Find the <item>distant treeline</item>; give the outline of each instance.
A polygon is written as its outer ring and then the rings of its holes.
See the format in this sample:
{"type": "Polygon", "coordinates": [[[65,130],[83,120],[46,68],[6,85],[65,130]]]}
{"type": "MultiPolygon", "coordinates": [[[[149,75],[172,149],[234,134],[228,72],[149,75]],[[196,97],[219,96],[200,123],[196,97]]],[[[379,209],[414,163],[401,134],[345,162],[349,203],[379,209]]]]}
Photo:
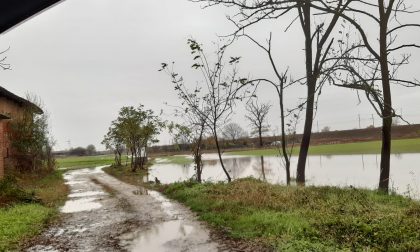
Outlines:
{"type": "MultiPolygon", "coordinates": [[[[311,145],[346,143],[381,140],[381,127],[371,128],[347,130],[313,133],[311,141],[311,145]]],[[[219,140],[224,149],[254,148],[258,147],[259,141],[258,137],[247,137],[245,138],[241,138],[235,141],[223,139],[219,140]]],[[[412,138],[420,137],[420,124],[411,125],[393,126],[392,131],[393,139],[412,138]]],[[[189,144],[177,144],[175,145],[163,145],[151,147],[149,151],[154,153],[167,152],[189,152],[189,144]]],[[[278,136],[266,136],[262,138],[264,147],[274,147],[279,143],[280,137],[278,136]]],[[[204,139],[202,147],[205,150],[213,150],[216,148],[214,139],[211,137],[204,139]]],[[[301,141],[302,135],[297,133],[296,138],[298,143],[301,141]]]]}

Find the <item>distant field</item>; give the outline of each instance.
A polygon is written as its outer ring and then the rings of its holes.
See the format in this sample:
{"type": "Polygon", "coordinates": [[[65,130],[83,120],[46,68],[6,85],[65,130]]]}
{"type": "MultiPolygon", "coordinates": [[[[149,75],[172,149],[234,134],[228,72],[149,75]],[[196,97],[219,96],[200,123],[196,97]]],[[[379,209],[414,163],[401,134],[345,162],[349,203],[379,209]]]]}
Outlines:
{"type": "MultiPolygon", "coordinates": [[[[381,150],[381,141],[372,141],[370,142],[363,142],[355,143],[339,144],[323,145],[311,146],[309,152],[310,155],[342,155],[365,154],[379,154],[381,150]]],[[[398,154],[401,153],[420,153],[420,138],[414,139],[392,140],[392,153],[398,154]]],[[[268,156],[274,156],[279,154],[278,149],[271,148],[273,149],[260,149],[239,151],[227,152],[227,153],[235,155],[268,156]]],[[[299,147],[295,147],[292,155],[297,155],[299,152],[299,147]]]]}
{"type": "MultiPolygon", "coordinates": [[[[105,165],[111,165],[114,161],[114,155],[102,155],[98,156],[87,156],[73,157],[69,157],[57,158],[58,166],[60,168],[87,168],[105,165]]],[[[124,157],[122,161],[125,161],[124,157]]]]}
{"type": "MultiPolygon", "coordinates": [[[[381,142],[379,141],[372,141],[370,142],[366,142],[342,144],[320,145],[310,147],[309,151],[310,155],[341,155],[364,154],[380,154],[381,142]]],[[[73,169],[80,168],[87,168],[105,165],[111,165],[114,161],[114,155],[102,155],[100,156],[93,156],[71,157],[58,158],[57,161],[60,168],[69,168],[73,169]]],[[[394,140],[392,144],[392,153],[420,153],[420,138],[412,139],[394,140]]],[[[279,154],[278,149],[271,148],[273,149],[260,149],[226,152],[228,154],[239,155],[262,156],[260,155],[269,156],[274,156],[279,154]]],[[[156,162],[163,163],[188,164],[193,161],[183,156],[163,156],[161,160],[156,162]]],[[[293,154],[296,155],[299,153],[299,148],[295,147],[293,154]]],[[[125,157],[123,157],[123,164],[125,161],[125,157]]]]}

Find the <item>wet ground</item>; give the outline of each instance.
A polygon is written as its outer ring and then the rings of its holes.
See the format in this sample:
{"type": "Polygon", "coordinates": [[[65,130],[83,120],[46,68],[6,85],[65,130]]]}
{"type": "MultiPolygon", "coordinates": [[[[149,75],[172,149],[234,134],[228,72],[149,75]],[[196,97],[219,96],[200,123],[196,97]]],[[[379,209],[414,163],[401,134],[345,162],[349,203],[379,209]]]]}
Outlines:
{"type": "Polygon", "coordinates": [[[255,251],[256,247],[252,247],[230,240],[223,239],[220,235],[212,234],[204,224],[196,220],[196,216],[187,209],[177,203],[168,200],[158,193],[124,183],[106,174],[99,168],[72,171],[64,175],[71,190],[68,200],[61,209],[62,215],[61,221],[46,231],[37,238],[29,243],[26,251],[161,251],[255,251]]]}

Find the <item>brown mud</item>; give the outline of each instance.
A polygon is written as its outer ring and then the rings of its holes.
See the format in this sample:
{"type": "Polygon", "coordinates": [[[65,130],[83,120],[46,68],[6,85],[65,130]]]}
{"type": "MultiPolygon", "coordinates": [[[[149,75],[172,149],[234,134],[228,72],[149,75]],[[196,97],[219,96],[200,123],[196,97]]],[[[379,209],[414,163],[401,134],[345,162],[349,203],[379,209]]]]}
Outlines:
{"type": "Polygon", "coordinates": [[[177,251],[262,251],[257,246],[230,239],[225,239],[223,235],[216,232],[211,232],[203,223],[198,221],[195,215],[189,210],[180,204],[167,199],[157,192],[144,189],[144,188],[127,184],[103,172],[101,168],[70,171],[66,173],[65,178],[71,190],[68,201],[61,209],[62,215],[61,221],[51,227],[38,237],[29,242],[24,251],[177,251]]]}

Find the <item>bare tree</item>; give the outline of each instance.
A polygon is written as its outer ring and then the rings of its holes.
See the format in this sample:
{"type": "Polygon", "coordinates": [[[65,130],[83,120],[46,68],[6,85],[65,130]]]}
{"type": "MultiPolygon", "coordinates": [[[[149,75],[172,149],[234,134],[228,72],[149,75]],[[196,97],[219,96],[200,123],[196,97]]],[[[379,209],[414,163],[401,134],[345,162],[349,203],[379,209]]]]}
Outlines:
{"type": "Polygon", "coordinates": [[[244,130],[239,124],[235,123],[229,123],[225,125],[223,129],[223,136],[227,139],[232,140],[235,144],[238,139],[239,139],[246,136],[246,132],[244,130]]]}
{"type": "Polygon", "coordinates": [[[168,64],[163,63],[161,71],[166,71],[171,77],[175,90],[183,104],[187,105],[187,109],[191,109],[195,111],[194,113],[201,115],[200,117],[205,119],[205,123],[212,133],[214,137],[219,159],[223,170],[229,182],[231,181],[231,177],[223,162],[222,155],[222,151],[219,142],[219,135],[218,131],[220,126],[226,123],[233,112],[235,101],[238,97],[238,93],[246,80],[238,78],[237,65],[239,61],[239,57],[230,57],[229,61],[225,60],[226,45],[219,47],[215,54],[216,58],[215,63],[211,64],[203,50],[201,45],[193,39],[189,39],[188,42],[194,62],[192,68],[199,71],[203,78],[202,86],[196,86],[195,90],[190,90],[185,84],[183,78],[172,69],[168,69],[168,64]],[[226,67],[230,67],[230,71],[226,75],[226,67]]]}
{"type": "Polygon", "coordinates": [[[124,139],[122,133],[122,129],[115,127],[117,126],[116,124],[112,124],[109,128],[107,133],[104,137],[102,142],[101,143],[106,146],[105,147],[106,149],[111,151],[114,152],[114,165],[118,167],[122,165],[122,157],[121,159],[122,154],[125,149],[124,139]]]}
{"type": "Polygon", "coordinates": [[[258,134],[259,140],[259,146],[263,148],[263,141],[262,137],[263,133],[268,132],[269,130],[270,125],[266,123],[267,116],[271,108],[271,104],[267,103],[263,103],[259,104],[257,100],[252,100],[246,104],[246,109],[248,113],[245,116],[246,118],[250,123],[252,127],[252,132],[258,134]]]}
{"type": "Polygon", "coordinates": [[[306,161],[310,144],[315,107],[316,97],[324,83],[321,76],[324,71],[326,59],[331,49],[334,39],[332,35],[340,16],[350,3],[357,0],[343,0],[331,1],[321,0],[317,1],[309,0],[280,0],[276,1],[268,0],[252,0],[248,1],[240,0],[191,0],[194,2],[206,2],[212,5],[223,4],[230,7],[234,6],[239,9],[238,13],[231,18],[229,18],[238,28],[234,35],[238,34],[248,27],[254,25],[262,20],[273,19],[277,19],[295,11],[297,12],[292,19],[290,27],[297,19],[300,23],[305,40],[304,44],[306,63],[306,85],[307,89],[306,98],[306,108],[304,130],[300,147],[299,157],[297,167],[297,180],[298,184],[304,185],[305,181],[305,173],[306,161]],[[335,11],[330,17],[320,21],[320,23],[316,23],[314,16],[325,13],[317,9],[326,6],[335,11]]]}
{"type": "Polygon", "coordinates": [[[3,70],[10,70],[10,64],[6,62],[7,58],[7,56],[5,56],[6,52],[10,49],[8,47],[8,49],[1,51],[0,52],[0,68],[3,70]]]}
{"type": "Polygon", "coordinates": [[[409,55],[402,53],[401,58],[396,58],[395,53],[402,50],[413,48],[420,48],[415,42],[397,44],[398,33],[413,27],[420,28],[420,23],[400,23],[399,15],[412,13],[403,0],[379,0],[375,2],[354,1],[353,5],[347,6],[344,12],[339,13],[327,6],[319,7],[319,9],[333,14],[337,14],[356,29],[361,38],[359,42],[352,43],[343,41],[348,40],[348,36],[339,41],[339,48],[337,56],[338,61],[334,63],[334,73],[330,79],[331,83],[338,86],[359,90],[365,93],[368,100],[377,113],[382,119],[382,140],[379,189],[388,193],[389,185],[391,142],[391,134],[392,118],[401,116],[396,114],[392,104],[391,84],[407,87],[420,86],[420,81],[403,79],[398,77],[398,71],[400,67],[409,63],[409,55]],[[372,20],[378,31],[377,36],[368,36],[367,29],[371,23],[359,20],[372,20]]]}
{"type": "Polygon", "coordinates": [[[265,83],[270,85],[275,88],[278,98],[280,111],[281,127],[281,148],[278,150],[286,171],[286,179],[288,186],[290,183],[290,161],[296,139],[295,137],[296,133],[296,128],[300,113],[304,104],[300,104],[295,108],[288,111],[287,114],[284,104],[284,93],[285,89],[293,85],[293,84],[301,82],[302,79],[294,80],[288,77],[288,70],[281,73],[272,54],[272,39],[271,32],[266,47],[247,34],[244,33],[238,37],[246,37],[265,52],[267,55],[276,79],[275,81],[265,78],[260,79],[248,80],[248,82],[260,84],[261,83],[265,83]],[[288,116],[293,116],[287,124],[286,121],[288,116]],[[288,149],[289,139],[290,141],[290,148],[288,149]]]}
{"type": "MultiPolygon", "coordinates": [[[[202,154],[202,143],[206,128],[205,120],[202,120],[201,114],[189,113],[183,115],[182,117],[187,119],[189,125],[183,125],[172,123],[168,125],[169,132],[173,135],[176,142],[180,139],[189,145],[193,158],[195,166],[195,176],[198,183],[202,183],[202,173],[203,169],[202,154]]],[[[187,111],[192,111],[191,109],[187,111]]]]}

